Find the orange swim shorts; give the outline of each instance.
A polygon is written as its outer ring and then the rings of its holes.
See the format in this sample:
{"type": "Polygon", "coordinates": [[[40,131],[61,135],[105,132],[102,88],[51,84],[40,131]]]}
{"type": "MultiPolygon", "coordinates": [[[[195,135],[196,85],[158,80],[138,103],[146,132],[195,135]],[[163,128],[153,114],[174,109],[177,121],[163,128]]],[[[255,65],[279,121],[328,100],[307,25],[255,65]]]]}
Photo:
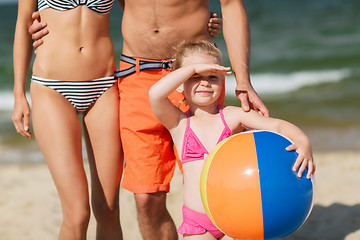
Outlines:
{"type": "MultiPolygon", "coordinates": [[[[170,72],[168,61],[163,61],[144,59],[129,57],[123,55],[121,58],[119,72],[123,73],[118,82],[119,86],[120,106],[119,112],[120,116],[120,130],[125,160],[124,173],[122,180],[122,187],[134,193],[152,193],[161,191],[170,192],[170,182],[174,173],[176,162],[176,156],[170,134],[167,129],[163,126],[153,113],[150,104],[148,94],[150,87],[164,76],[170,72]],[[153,62],[156,65],[163,63],[163,68],[151,68],[153,62]]],[[[169,97],[174,105],[185,111],[188,109],[182,93],[175,92],[169,97]]]]}

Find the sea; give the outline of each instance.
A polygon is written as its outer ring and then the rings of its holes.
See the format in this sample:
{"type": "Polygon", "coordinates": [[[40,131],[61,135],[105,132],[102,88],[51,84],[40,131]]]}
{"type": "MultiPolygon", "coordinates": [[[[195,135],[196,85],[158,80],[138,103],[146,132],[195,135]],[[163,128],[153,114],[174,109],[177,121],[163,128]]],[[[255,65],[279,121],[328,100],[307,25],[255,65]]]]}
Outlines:
{"type": "MultiPolygon", "coordinates": [[[[271,117],[280,118],[296,124],[309,136],[315,151],[360,150],[360,15],[358,11],[360,7],[360,0],[323,0],[319,1],[309,0],[244,0],[250,25],[251,37],[251,52],[250,75],[253,86],[269,110],[271,117]]],[[[12,91],[13,83],[12,49],[17,13],[17,0],[0,0],[0,160],[0,164],[23,163],[38,163],[44,161],[40,151],[34,139],[29,140],[17,134],[11,120],[13,101],[12,91]]],[[[121,24],[122,12],[116,1],[111,13],[110,22],[111,34],[114,42],[116,59],[119,59],[122,47],[121,24]]],[[[233,75],[226,78],[226,104],[240,106],[240,102],[236,98],[234,93],[235,81],[233,75]]],[[[214,40],[224,54],[224,65],[230,66],[225,42],[222,34],[214,40]]],[[[221,15],[221,7],[219,1],[210,0],[210,10],[221,15]]]]}

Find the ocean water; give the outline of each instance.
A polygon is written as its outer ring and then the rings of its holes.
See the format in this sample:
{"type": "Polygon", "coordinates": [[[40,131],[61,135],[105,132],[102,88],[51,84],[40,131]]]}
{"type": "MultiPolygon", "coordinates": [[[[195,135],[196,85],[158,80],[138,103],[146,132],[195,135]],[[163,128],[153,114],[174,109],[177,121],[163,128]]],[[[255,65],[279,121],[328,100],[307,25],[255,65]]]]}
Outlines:
{"type": "MultiPolygon", "coordinates": [[[[360,1],[354,0],[324,0],[320,1],[306,0],[301,1],[291,0],[245,0],[251,31],[251,59],[250,74],[253,86],[269,109],[271,116],[287,120],[301,127],[310,138],[315,150],[360,149],[360,16],[357,11],[360,7],[360,1]]],[[[12,45],[17,13],[17,0],[0,0],[0,58],[0,163],[19,161],[43,161],[35,141],[25,139],[17,135],[11,121],[11,113],[13,105],[12,89],[13,81],[12,58],[12,45]]],[[[121,53],[121,8],[115,3],[111,16],[110,25],[115,47],[115,53],[118,60],[121,53]]],[[[240,105],[234,95],[235,80],[233,76],[229,76],[226,80],[227,104],[240,105]]],[[[224,54],[224,65],[230,65],[223,36],[219,36],[215,41],[224,54]]],[[[211,11],[221,13],[219,1],[210,0],[211,11]]]]}

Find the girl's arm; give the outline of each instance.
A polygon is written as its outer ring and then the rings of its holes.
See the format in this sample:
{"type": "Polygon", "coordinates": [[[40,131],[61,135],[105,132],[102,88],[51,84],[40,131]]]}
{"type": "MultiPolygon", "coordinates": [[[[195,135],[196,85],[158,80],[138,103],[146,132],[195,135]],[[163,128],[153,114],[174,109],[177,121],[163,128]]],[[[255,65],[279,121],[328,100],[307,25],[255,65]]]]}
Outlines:
{"type": "Polygon", "coordinates": [[[168,97],[173,92],[184,82],[192,76],[195,72],[193,66],[188,66],[176,70],[170,73],[161,79],[152,86],[149,92],[149,97],[151,106],[154,113],[163,125],[169,130],[178,125],[180,110],[172,104],[168,97]]]}
{"type": "Polygon", "coordinates": [[[252,129],[267,130],[276,132],[285,136],[295,143],[286,148],[286,150],[291,151],[295,151],[298,153],[298,157],[293,167],[293,171],[298,171],[298,175],[300,178],[307,166],[308,168],[307,179],[315,172],[315,165],[312,152],[310,141],[303,131],[299,128],[293,124],[283,120],[267,117],[261,115],[254,111],[252,111],[245,113],[241,108],[237,108],[237,116],[241,118],[241,123],[248,127],[252,129]]]}
{"type": "Polygon", "coordinates": [[[12,120],[18,133],[26,137],[31,138],[31,135],[29,131],[30,113],[30,108],[26,98],[26,82],[32,55],[33,48],[32,47],[32,41],[31,36],[28,31],[29,27],[32,23],[32,17],[31,19],[32,12],[36,10],[37,6],[37,2],[34,0],[19,0],[18,5],[18,13],[14,39],[13,54],[14,78],[14,109],[12,117],[12,120]]]}
{"type": "Polygon", "coordinates": [[[301,177],[303,172],[305,171],[306,167],[308,167],[308,172],[306,177],[308,178],[315,173],[315,163],[313,157],[311,145],[310,141],[303,131],[296,126],[290,123],[283,120],[279,120],[278,128],[277,129],[278,133],[282,134],[295,142],[286,148],[287,151],[295,151],[299,154],[293,167],[293,171],[298,171],[298,177],[301,177]]]}
{"type": "Polygon", "coordinates": [[[183,83],[190,78],[196,73],[201,75],[212,74],[230,74],[229,72],[230,68],[225,67],[215,64],[195,64],[186,66],[176,70],[170,73],[161,79],[150,88],[149,94],[150,102],[153,112],[166,128],[170,130],[178,124],[179,118],[179,114],[182,112],[178,108],[174,106],[168,98],[168,96],[178,88],[183,83]]]}

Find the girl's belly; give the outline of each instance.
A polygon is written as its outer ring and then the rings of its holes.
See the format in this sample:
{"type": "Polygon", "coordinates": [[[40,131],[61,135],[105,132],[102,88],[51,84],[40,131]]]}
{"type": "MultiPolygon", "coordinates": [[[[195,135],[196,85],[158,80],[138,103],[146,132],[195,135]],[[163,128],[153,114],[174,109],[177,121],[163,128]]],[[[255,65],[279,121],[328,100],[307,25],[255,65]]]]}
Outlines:
{"type": "Polygon", "coordinates": [[[201,199],[200,190],[200,180],[201,172],[204,162],[204,160],[196,160],[198,161],[188,162],[183,165],[184,175],[184,204],[189,208],[195,211],[202,213],[206,213],[201,199]]]}

